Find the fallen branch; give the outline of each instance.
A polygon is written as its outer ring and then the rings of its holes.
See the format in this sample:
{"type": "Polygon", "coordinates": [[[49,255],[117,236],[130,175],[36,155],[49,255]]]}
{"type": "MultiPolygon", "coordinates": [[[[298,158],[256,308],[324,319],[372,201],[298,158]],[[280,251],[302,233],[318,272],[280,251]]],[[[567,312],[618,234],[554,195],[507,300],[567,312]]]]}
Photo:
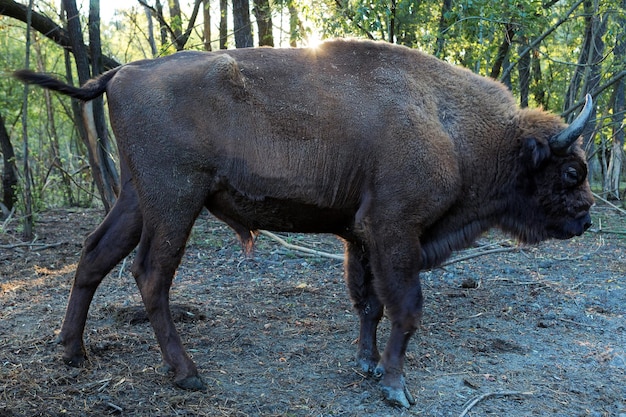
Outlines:
{"type": "Polygon", "coordinates": [[[501,392],[493,392],[485,393],[472,399],[458,417],[462,417],[466,416],[469,411],[479,402],[485,399],[493,397],[518,396],[526,396],[533,395],[533,392],[510,391],[505,391],[501,392]]]}
{"type": "Polygon", "coordinates": [[[65,242],[60,242],[49,244],[39,244],[23,242],[23,243],[12,244],[8,245],[0,245],[0,249],[15,249],[21,247],[28,247],[30,250],[37,251],[48,249],[60,246],[65,242]]]}
{"type": "Polygon", "coordinates": [[[285,247],[289,249],[322,257],[326,257],[329,258],[344,261],[344,256],[340,254],[334,254],[313,249],[301,246],[291,244],[286,241],[273,233],[261,229],[260,233],[279,243],[285,247]]]}
{"type": "MultiPolygon", "coordinates": [[[[343,261],[345,257],[341,254],[334,254],[305,247],[289,243],[275,234],[261,229],[259,233],[264,235],[277,242],[288,249],[314,255],[343,261]]],[[[517,251],[519,247],[505,247],[501,248],[498,248],[480,251],[457,257],[449,260],[438,266],[438,268],[443,267],[479,256],[497,253],[517,251]]]]}

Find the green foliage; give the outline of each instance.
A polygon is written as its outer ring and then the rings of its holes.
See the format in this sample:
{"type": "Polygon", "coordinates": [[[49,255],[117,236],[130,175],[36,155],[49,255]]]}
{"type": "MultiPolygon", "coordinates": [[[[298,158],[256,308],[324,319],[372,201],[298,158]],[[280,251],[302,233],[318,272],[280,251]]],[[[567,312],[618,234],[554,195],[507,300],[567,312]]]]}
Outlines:
{"type": "MultiPolygon", "coordinates": [[[[77,136],[69,99],[38,88],[28,88],[29,102],[28,110],[29,162],[32,179],[31,189],[36,210],[54,207],[66,207],[71,205],[90,206],[93,202],[93,193],[85,191],[92,188],[92,180],[84,149],[77,136]],[[46,101],[46,93],[53,109],[49,115],[46,101]]],[[[0,21],[3,30],[0,31],[0,52],[5,58],[0,79],[0,109],[3,113],[8,133],[15,152],[21,182],[24,177],[22,161],[24,157],[21,116],[24,85],[11,77],[11,72],[24,66],[24,50],[25,24],[3,17],[0,21]]],[[[34,45],[31,54],[31,69],[57,74],[61,78],[66,71],[62,53],[55,43],[34,32],[32,36],[34,45]]]]}

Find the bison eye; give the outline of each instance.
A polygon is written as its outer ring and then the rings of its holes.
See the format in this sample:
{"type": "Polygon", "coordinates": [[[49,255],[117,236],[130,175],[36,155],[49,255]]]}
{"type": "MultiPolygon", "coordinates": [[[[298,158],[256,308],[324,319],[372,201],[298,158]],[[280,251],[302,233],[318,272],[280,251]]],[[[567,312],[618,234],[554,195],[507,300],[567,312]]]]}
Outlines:
{"type": "Polygon", "coordinates": [[[578,172],[575,168],[570,166],[570,167],[566,168],[564,172],[563,173],[563,181],[564,181],[566,185],[573,186],[578,184],[579,180],[579,176],[578,172]]]}

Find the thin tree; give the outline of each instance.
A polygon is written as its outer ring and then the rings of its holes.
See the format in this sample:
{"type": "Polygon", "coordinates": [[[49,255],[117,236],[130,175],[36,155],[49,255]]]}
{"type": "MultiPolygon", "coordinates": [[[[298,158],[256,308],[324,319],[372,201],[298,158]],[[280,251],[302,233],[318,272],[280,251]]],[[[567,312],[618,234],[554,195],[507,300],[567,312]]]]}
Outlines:
{"type": "Polygon", "coordinates": [[[253,0],[254,2],[253,12],[255,16],[257,24],[259,41],[259,46],[274,46],[272,15],[272,11],[268,0],[253,0]]]}
{"type": "Polygon", "coordinates": [[[203,43],[205,51],[212,51],[211,40],[211,28],[210,5],[210,0],[203,0],[202,4],[203,10],[203,43]]]}
{"type": "Polygon", "coordinates": [[[253,46],[253,40],[250,16],[250,8],[248,0],[232,0],[233,16],[233,25],[236,48],[244,48],[253,46]]]}
{"type": "MultiPolygon", "coordinates": [[[[599,15],[599,0],[584,1],[585,26],[583,44],[575,72],[568,87],[565,103],[565,108],[569,108],[587,93],[596,90],[599,85],[601,77],[600,69],[604,50],[604,44],[603,37],[607,27],[607,18],[599,15]]],[[[590,120],[583,134],[583,142],[588,155],[596,155],[596,145],[593,139],[596,126],[596,110],[595,105],[590,120]]],[[[603,171],[600,166],[600,161],[604,155],[598,154],[599,158],[590,158],[589,163],[589,178],[598,177],[603,171]]],[[[566,121],[571,122],[575,115],[571,112],[566,121]]]]}
{"type": "Polygon", "coordinates": [[[10,141],[9,137],[2,114],[0,112],[0,150],[3,156],[3,170],[2,181],[3,193],[2,202],[7,211],[10,212],[13,208],[17,201],[16,189],[18,184],[17,169],[15,162],[15,155],[13,147],[10,141]]]}
{"type": "Polygon", "coordinates": [[[167,49],[167,33],[171,38],[171,42],[175,47],[177,51],[184,50],[187,42],[192,32],[203,0],[195,0],[192,15],[190,16],[186,30],[182,32],[182,17],[180,7],[178,0],[170,0],[169,6],[170,10],[170,22],[168,23],[164,16],[162,7],[159,1],[157,1],[155,7],[150,6],[145,0],[137,0],[143,7],[151,10],[153,15],[159,22],[161,26],[161,38],[163,49],[167,49]],[[165,37],[163,34],[165,30],[165,37]]]}
{"type": "Polygon", "coordinates": [[[396,35],[395,33],[396,29],[396,0],[390,0],[389,7],[389,15],[388,34],[387,32],[388,38],[388,43],[395,43],[396,35]]]}
{"type": "Polygon", "coordinates": [[[183,35],[182,28],[183,27],[181,11],[179,0],[168,0],[169,11],[170,15],[170,26],[171,30],[172,44],[176,45],[176,50],[180,50],[183,48],[179,48],[179,42],[183,35]]]}
{"type": "Polygon", "coordinates": [[[152,11],[149,7],[143,6],[147,21],[148,25],[148,42],[151,49],[151,53],[153,58],[158,56],[158,49],[156,45],[156,41],[154,35],[154,28],[152,11]]]}
{"type": "Polygon", "coordinates": [[[511,45],[514,39],[515,35],[515,31],[516,25],[511,22],[506,22],[505,29],[503,39],[498,48],[492,69],[490,75],[491,78],[498,79],[500,73],[509,53],[511,45]]]}
{"type": "MultiPolygon", "coordinates": [[[[528,107],[529,90],[531,75],[531,55],[527,54],[521,55],[518,64],[518,80],[519,84],[520,106],[523,107],[528,107]]],[[[528,47],[528,40],[523,34],[520,38],[520,42],[519,51],[522,52],[528,47]]]]}
{"type": "MultiPolygon", "coordinates": [[[[23,234],[23,238],[27,240],[32,240],[33,234],[33,218],[32,205],[31,178],[29,160],[28,117],[28,98],[29,86],[25,83],[24,88],[22,108],[23,164],[24,186],[23,184],[24,200],[24,211],[23,234]]],[[[29,69],[30,63],[31,23],[33,0],[29,0],[27,17],[25,55],[25,62],[24,67],[29,69]]]]}
{"type": "MultiPolygon", "coordinates": [[[[165,50],[168,43],[167,38],[167,26],[164,20],[158,18],[163,16],[163,8],[162,4],[160,0],[155,0],[155,12],[156,12],[155,16],[159,22],[160,26],[160,37],[161,47],[165,50]]],[[[148,5],[140,1],[140,3],[145,7],[150,8],[148,5]]]]}
{"type": "MultiPolygon", "coordinates": [[[[115,164],[112,158],[113,150],[105,116],[104,101],[102,95],[88,103],[93,107],[90,113],[93,115],[97,146],[94,151],[97,152],[97,158],[101,165],[101,173],[108,202],[114,202],[119,192],[119,178],[115,164]]],[[[93,78],[102,73],[102,54],[100,28],[100,0],[90,0],[89,7],[88,25],[89,37],[89,53],[93,78]]]]}
{"type": "Polygon", "coordinates": [[[288,0],[289,21],[290,35],[289,42],[291,47],[297,47],[297,42],[301,37],[301,35],[304,31],[301,19],[300,19],[298,14],[298,10],[295,4],[295,0],[288,0]]]}
{"type": "Polygon", "coordinates": [[[219,49],[227,49],[228,45],[227,41],[228,37],[228,11],[227,7],[228,5],[227,0],[220,0],[220,12],[219,35],[219,49]]]}
{"type": "MultiPolygon", "coordinates": [[[[62,163],[58,132],[57,131],[55,119],[55,108],[52,99],[52,92],[47,89],[43,89],[44,101],[45,101],[47,122],[47,131],[50,142],[51,158],[49,173],[54,169],[58,170],[62,180],[66,203],[73,207],[75,203],[72,192],[72,182],[71,177],[64,168],[62,163]]],[[[46,71],[40,42],[35,41],[34,46],[37,68],[38,73],[46,71]]]]}
{"type": "MultiPolygon", "coordinates": [[[[101,157],[110,158],[111,154],[106,152],[101,152],[101,144],[99,140],[99,132],[106,128],[102,126],[98,127],[95,125],[104,121],[104,115],[95,117],[94,111],[104,112],[102,106],[94,106],[92,102],[80,104],[82,114],[76,116],[76,120],[83,120],[84,131],[79,130],[83,141],[87,147],[90,164],[93,176],[106,212],[112,208],[116,197],[117,185],[117,175],[113,179],[107,174],[108,170],[101,157]]],[[[68,31],[76,64],[79,82],[81,85],[88,81],[91,77],[88,54],[83,41],[83,36],[80,23],[80,19],[75,0],[61,0],[66,12],[68,31]]]]}
{"type": "MultiPolygon", "coordinates": [[[[612,109],[611,124],[610,154],[607,172],[603,186],[603,190],[606,194],[608,198],[619,199],[620,197],[619,187],[621,174],[623,166],[625,133],[624,128],[624,121],[626,109],[626,83],[623,77],[614,85],[614,91],[611,97],[610,104],[612,109]]],[[[622,64],[616,66],[616,71],[624,70],[626,59],[626,0],[621,0],[621,13],[618,13],[616,20],[618,30],[615,42],[614,55],[614,62],[622,64]]]]}
{"type": "Polygon", "coordinates": [[[545,108],[548,108],[547,97],[543,80],[541,65],[541,61],[539,52],[536,48],[533,52],[532,61],[532,83],[531,88],[536,104],[545,108]]]}
{"type": "Polygon", "coordinates": [[[451,20],[449,16],[452,6],[452,0],[443,0],[442,4],[440,17],[439,24],[438,35],[435,44],[435,48],[434,55],[439,58],[444,58],[445,54],[445,42],[446,38],[445,34],[450,26],[451,24],[451,20]]]}

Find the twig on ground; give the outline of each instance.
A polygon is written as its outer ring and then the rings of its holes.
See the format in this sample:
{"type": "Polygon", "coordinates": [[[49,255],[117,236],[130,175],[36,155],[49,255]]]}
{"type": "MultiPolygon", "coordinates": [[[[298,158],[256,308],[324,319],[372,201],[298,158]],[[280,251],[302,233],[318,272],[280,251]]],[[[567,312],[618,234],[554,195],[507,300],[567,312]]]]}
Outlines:
{"type": "Polygon", "coordinates": [[[485,399],[493,397],[518,396],[526,396],[533,395],[533,392],[511,391],[505,391],[501,392],[489,392],[478,396],[471,400],[459,416],[462,417],[466,416],[469,411],[479,402],[485,399]]]}
{"type": "Polygon", "coordinates": [[[599,195],[595,193],[592,193],[595,198],[614,208],[623,214],[626,214],[626,210],[623,209],[616,205],[605,199],[599,195]]]}
{"type": "Polygon", "coordinates": [[[582,323],[567,319],[563,318],[559,318],[557,319],[563,322],[572,324],[583,327],[587,327],[596,328],[600,327],[599,325],[582,323]]]}
{"type": "Polygon", "coordinates": [[[112,408],[118,412],[121,413],[123,412],[123,409],[119,406],[110,402],[106,402],[105,404],[109,407],[112,408]]]}
{"type": "Polygon", "coordinates": [[[454,263],[464,261],[472,258],[477,257],[484,255],[497,253],[517,251],[520,248],[516,247],[506,247],[502,248],[499,248],[481,251],[480,251],[462,256],[456,257],[445,262],[438,267],[444,267],[454,263]]]}
{"type": "Polygon", "coordinates": [[[626,235],[626,231],[622,231],[604,230],[600,228],[598,229],[594,229],[591,231],[602,233],[611,234],[626,235]]]}

